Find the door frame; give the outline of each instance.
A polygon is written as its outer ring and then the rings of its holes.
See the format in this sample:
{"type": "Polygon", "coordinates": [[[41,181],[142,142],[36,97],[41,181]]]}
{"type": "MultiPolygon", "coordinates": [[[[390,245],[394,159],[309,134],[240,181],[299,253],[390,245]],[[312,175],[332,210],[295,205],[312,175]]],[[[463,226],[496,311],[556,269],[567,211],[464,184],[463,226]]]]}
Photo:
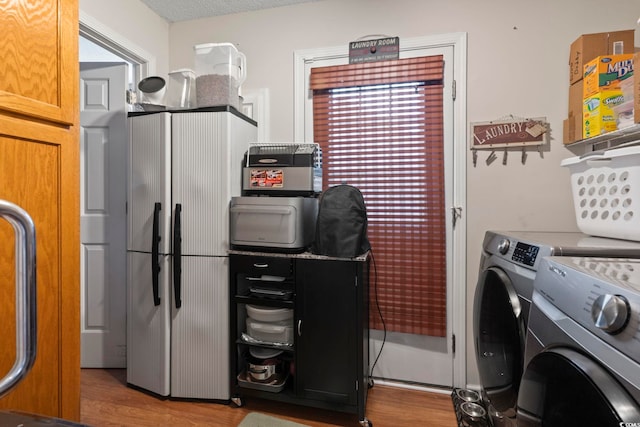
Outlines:
{"type": "MultiPolygon", "coordinates": [[[[466,312],[466,215],[466,194],[467,112],[467,33],[461,32],[431,36],[403,39],[400,48],[400,52],[439,47],[453,47],[454,67],[453,140],[453,181],[451,185],[453,206],[448,207],[452,218],[447,218],[448,230],[451,235],[452,254],[447,263],[447,272],[450,277],[451,299],[447,304],[448,318],[451,323],[451,340],[453,363],[453,386],[463,388],[467,385],[466,312]]],[[[312,122],[307,93],[305,86],[305,65],[314,61],[341,58],[348,58],[348,45],[341,46],[294,51],[294,141],[303,142],[312,139],[304,125],[312,122]]]]}
{"type": "Polygon", "coordinates": [[[144,76],[153,75],[156,71],[156,58],[150,53],[106,26],[91,16],[79,10],[79,36],[84,37],[114,54],[126,61],[134,64],[134,80],[137,88],[137,84],[144,76]]]}

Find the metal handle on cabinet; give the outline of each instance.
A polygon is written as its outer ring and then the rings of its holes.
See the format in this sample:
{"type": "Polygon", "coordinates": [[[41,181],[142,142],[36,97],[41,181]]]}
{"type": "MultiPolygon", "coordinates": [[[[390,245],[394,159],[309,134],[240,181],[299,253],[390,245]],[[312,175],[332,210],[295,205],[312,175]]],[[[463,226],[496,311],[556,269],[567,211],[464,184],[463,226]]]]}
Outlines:
{"type": "Polygon", "coordinates": [[[161,203],[156,202],[154,206],[153,226],[152,245],[152,258],[151,262],[152,278],[152,288],[154,304],[155,306],[159,306],[161,302],[159,294],[159,276],[161,268],[159,258],[159,243],[161,239],[159,229],[161,203]]]}
{"type": "Polygon", "coordinates": [[[181,211],[182,209],[181,204],[176,204],[175,208],[175,212],[173,244],[174,251],[173,262],[174,266],[173,270],[174,290],[174,297],[176,310],[177,309],[181,308],[181,283],[182,261],[182,253],[181,244],[182,240],[181,235],[181,211]]]}
{"type": "Polygon", "coordinates": [[[267,263],[255,263],[253,264],[255,268],[268,268],[269,264],[267,263]]]}
{"type": "Polygon", "coordinates": [[[0,380],[0,397],[4,396],[12,388],[25,377],[33,365],[36,357],[37,337],[36,272],[36,248],[35,227],[33,221],[26,211],[14,204],[0,199],[0,216],[12,225],[15,233],[16,302],[16,358],[13,366],[6,376],[0,380]]]}
{"type": "Polygon", "coordinates": [[[302,320],[299,320],[298,323],[297,328],[298,336],[301,336],[302,334],[302,320]]]}

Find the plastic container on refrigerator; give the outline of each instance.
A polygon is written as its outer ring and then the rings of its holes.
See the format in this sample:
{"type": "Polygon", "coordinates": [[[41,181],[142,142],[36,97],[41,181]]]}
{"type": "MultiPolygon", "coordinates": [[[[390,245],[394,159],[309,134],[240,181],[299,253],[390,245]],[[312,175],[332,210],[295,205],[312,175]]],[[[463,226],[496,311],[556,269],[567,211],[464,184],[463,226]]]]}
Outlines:
{"type": "Polygon", "coordinates": [[[246,77],[246,56],[230,43],[206,43],[194,46],[195,56],[196,90],[197,106],[201,107],[223,105],[229,105],[240,108],[240,88],[246,77]]]}

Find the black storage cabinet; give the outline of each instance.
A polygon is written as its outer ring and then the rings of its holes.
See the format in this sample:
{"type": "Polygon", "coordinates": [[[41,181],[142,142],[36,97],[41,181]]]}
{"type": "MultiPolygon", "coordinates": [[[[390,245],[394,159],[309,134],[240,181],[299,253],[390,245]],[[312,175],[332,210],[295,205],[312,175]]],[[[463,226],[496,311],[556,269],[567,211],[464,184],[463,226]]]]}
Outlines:
{"type": "Polygon", "coordinates": [[[357,414],[361,425],[368,426],[369,422],[365,416],[366,399],[369,386],[369,259],[367,255],[352,259],[334,258],[309,254],[289,254],[235,251],[230,251],[230,388],[233,402],[240,407],[245,397],[255,397],[357,414]],[[251,344],[241,339],[246,329],[246,304],[268,307],[289,308],[294,309],[294,346],[285,348],[282,357],[292,367],[290,376],[281,391],[250,388],[239,379],[247,368],[247,358],[250,347],[283,348],[260,344],[251,344]],[[272,287],[283,294],[275,298],[257,296],[248,290],[253,285],[272,287]]]}

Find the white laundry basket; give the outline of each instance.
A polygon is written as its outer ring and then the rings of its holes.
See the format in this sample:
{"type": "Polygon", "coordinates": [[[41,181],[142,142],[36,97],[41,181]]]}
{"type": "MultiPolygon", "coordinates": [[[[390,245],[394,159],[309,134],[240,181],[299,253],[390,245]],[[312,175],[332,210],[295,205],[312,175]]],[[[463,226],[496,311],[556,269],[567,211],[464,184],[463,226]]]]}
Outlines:
{"type": "Polygon", "coordinates": [[[578,228],[583,232],[590,235],[640,241],[640,145],[590,153],[579,157],[568,158],[561,162],[561,166],[568,167],[571,173],[571,185],[578,228]]]}

